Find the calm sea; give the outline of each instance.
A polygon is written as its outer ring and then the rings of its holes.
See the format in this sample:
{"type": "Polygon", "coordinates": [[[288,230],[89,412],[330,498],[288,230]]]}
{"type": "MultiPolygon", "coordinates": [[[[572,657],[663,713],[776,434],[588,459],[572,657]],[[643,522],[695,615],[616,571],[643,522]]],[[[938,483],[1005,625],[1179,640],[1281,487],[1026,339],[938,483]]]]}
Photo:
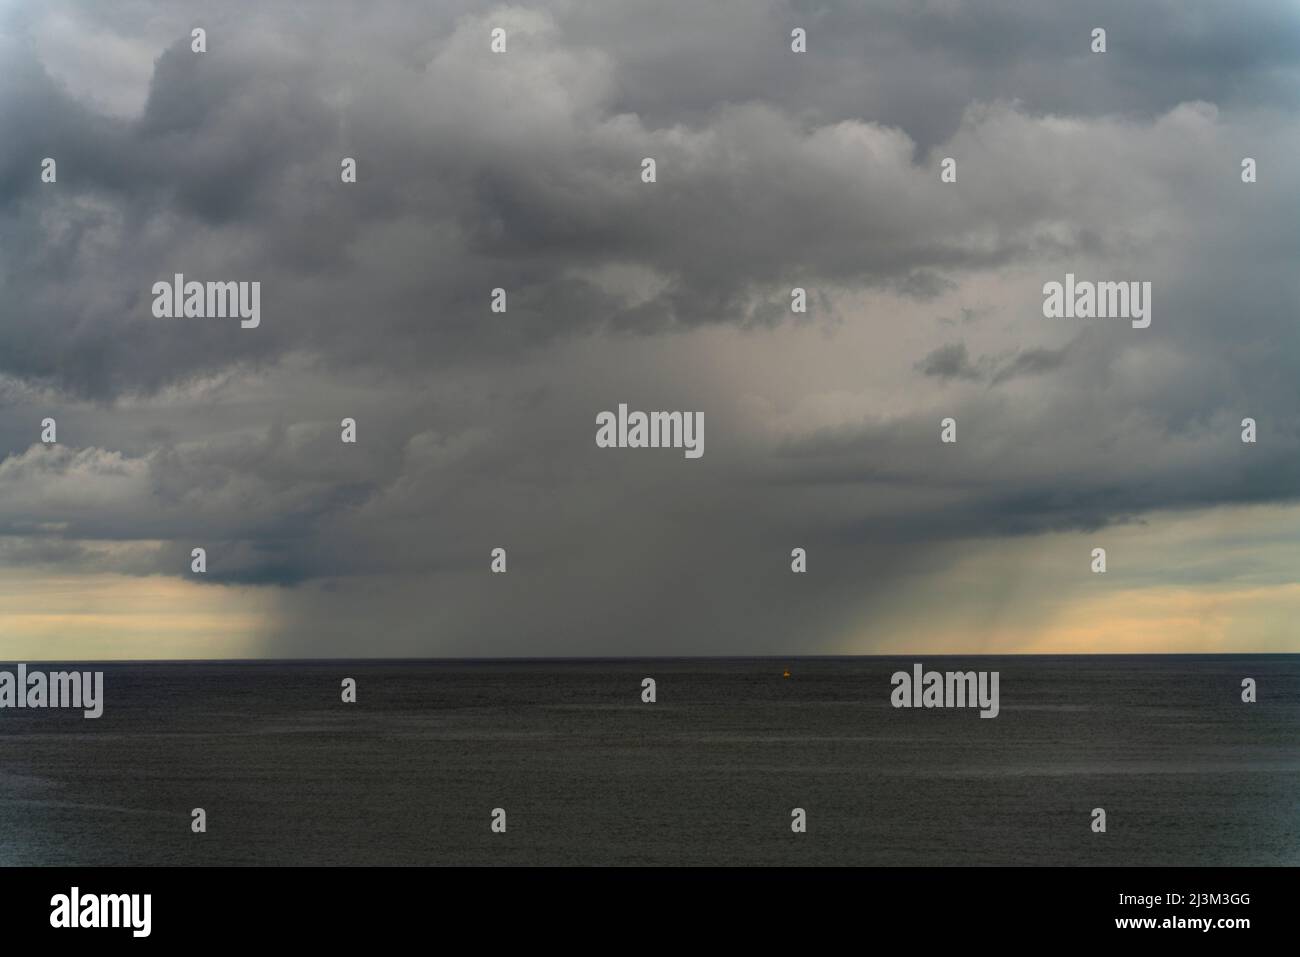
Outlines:
{"type": "Polygon", "coordinates": [[[104,717],[85,721],[78,712],[0,710],[0,864],[363,864],[1300,865],[1300,655],[1276,656],[1042,657],[315,662],[105,664],[104,717]],[[973,710],[903,710],[890,707],[890,674],[917,661],[937,670],[999,670],[1002,713],[990,721],[973,710]],[[340,703],[340,681],[356,678],[358,703],[340,703]],[[1243,677],[1258,681],[1258,704],[1240,702],[1243,677]],[[658,703],[641,703],[641,679],[656,678],[658,703]],[[191,808],[207,811],[207,834],[191,834],[191,808]],[[807,810],[807,834],[790,832],[791,809],[807,810]],[[1094,807],[1107,810],[1107,834],[1089,830],[1094,807]],[[490,831],[491,810],[506,810],[506,834],[490,831]]]}

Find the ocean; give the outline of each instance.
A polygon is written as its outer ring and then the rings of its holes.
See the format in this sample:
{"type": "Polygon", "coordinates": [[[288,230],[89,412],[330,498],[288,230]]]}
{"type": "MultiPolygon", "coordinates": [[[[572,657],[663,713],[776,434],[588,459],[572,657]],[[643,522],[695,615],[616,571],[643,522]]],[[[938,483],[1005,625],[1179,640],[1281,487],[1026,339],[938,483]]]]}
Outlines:
{"type": "Polygon", "coordinates": [[[1300,865],[1300,655],[1246,655],[455,661],[380,661],[48,664],[27,662],[29,669],[104,670],[104,715],[85,721],[80,711],[0,709],[0,864],[25,865],[1300,865]],[[929,669],[1000,672],[1000,713],[982,720],[977,709],[892,708],[890,676],[917,662],[929,669]],[[342,679],[356,679],[357,703],[341,702],[342,679]],[[1258,702],[1242,703],[1241,681],[1257,681],[1258,702]],[[656,703],[640,700],[645,676],[656,679],[656,703]],[[206,833],[190,830],[194,807],[206,811],[206,833]],[[791,832],[794,808],[806,812],[807,833],[791,832]],[[1093,810],[1105,809],[1106,833],[1092,832],[1093,810]],[[490,828],[496,807],[505,810],[505,834],[490,828]]]}

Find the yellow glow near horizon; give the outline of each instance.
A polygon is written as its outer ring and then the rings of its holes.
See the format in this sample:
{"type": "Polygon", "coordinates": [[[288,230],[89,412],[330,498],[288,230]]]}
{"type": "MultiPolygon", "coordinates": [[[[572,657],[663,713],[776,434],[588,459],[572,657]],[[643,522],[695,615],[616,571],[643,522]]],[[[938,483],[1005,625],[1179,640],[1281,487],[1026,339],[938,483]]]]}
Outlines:
{"type": "Polygon", "coordinates": [[[885,654],[1300,653],[1300,586],[1293,570],[1300,566],[1300,507],[1267,505],[1148,515],[1141,522],[1085,532],[952,543],[944,566],[875,600],[865,621],[856,624],[840,642],[842,653],[885,654]],[[1107,548],[1108,572],[1094,575],[1089,568],[1092,547],[1107,548]]]}
{"type": "Polygon", "coordinates": [[[54,575],[8,569],[0,578],[0,658],[12,661],[210,658],[256,657],[259,637],[268,622],[274,597],[265,590],[248,587],[204,585],[160,576],[136,577],[112,574],[54,575]]]}

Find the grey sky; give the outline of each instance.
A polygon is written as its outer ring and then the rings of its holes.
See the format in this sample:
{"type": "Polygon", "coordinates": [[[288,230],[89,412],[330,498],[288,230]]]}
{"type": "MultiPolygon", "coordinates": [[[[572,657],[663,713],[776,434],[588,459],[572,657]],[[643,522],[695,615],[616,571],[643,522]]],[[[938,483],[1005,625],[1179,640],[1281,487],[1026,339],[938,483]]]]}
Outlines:
{"type": "Polygon", "coordinates": [[[204,4],[129,2],[0,3],[0,572],[187,579],[190,547],[208,547],[207,588],[226,588],[232,611],[256,588],[274,598],[253,629],[259,654],[587,654],[873,650],[891,630],[926,631],[934,597],[1033,629],[1047,614],[1015,585],[1028,547],[1082,549],[1056,583],[1088,589],[1086,553],[1098,533],[1153,527],[1153,569],[1124,571],[1134,588],[1229,582],[1242,569],[1275,586],[1291,582],[1286,542],[1208,569],[1189,560],[1164,517],[1185,514],[1203,532],[1239,506],[1273,507],[1283,528],[1300,488],[1298,359],[1300,12],[1292,3],[900,3],[204,4]],[[1043,319],[1042,285],[1065,276],[1153,282],[1153,325],[1043,319]],[[706,455],[595,448],[595,414],[618,406],[704,412],[706,455]],[[195,280],[260,280],[263,322],[151,319],[151,285],[178,271],[195,280]],[[809,289],[809,315],[790,315],[790,287],[809,289]],[[488,551],[507,547],[510,573],[489,575],[488,551]],[[810,549],[809,575],[789,573],[793,546],[810,549]],[[59,446],[39,445],[45,415],[59,420],[59,446]],[[339,443],[341,417],[358,419],[359,445],[339,443]],[[509,30],[508,54],[488,52],[491,27],[509,30]],[[943,416],[959,421],[957,446],[938,443],[943,416]],[[339,183],[341,157],[357,157],[359,183],[339,183]],[[1091,27],[1107,28],[1109,53],[1089,53],[1091,27]],[[508,289],[508,314],[488,312],[490,289],[508,289]],[[1240,443],[1242,417],[1259,420],[1260,443],[1240,443]],[[807,28],[809,53],[790,53],[789,31],[807,28]],[[958,183],[939,183],[942,157],[957,158],[958,183]],[[190,52],[190,27],[208,30],[208,53],[190,52]],[[58,159],[58,184],[40,183],[43,156],[58,159]],[[657,158],[658,183],[639,182],[643,156],[657,158]],[[1259,182],[1241,183],[1243,156],[1259,161],[1259,182]],[[982,586],[965,590],[967,562],[979,564],[982,586]]]}

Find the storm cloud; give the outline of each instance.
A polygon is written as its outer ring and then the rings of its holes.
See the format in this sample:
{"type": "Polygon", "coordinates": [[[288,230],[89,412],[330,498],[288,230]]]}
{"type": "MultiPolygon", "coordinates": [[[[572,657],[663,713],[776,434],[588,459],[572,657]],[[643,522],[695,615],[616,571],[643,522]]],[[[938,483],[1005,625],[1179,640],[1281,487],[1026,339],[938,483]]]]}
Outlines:
{"type": "MultiPolygon", "coordinates": [[[[186,580],[212,588],[269,590],[253,635],[263,655],[784,653],[879,649],[896,630],[925,630],[937,592],[993,618],[1041,623],[1049,613],[1015,593],[1026,547],[1087,549],[1098,535],[1191,521],[1201,537],[1214,516],[1267,507],[1289,517],[1300,487],[1299,195],[1291,170],[1300,150],[1300,16],[1292,5],[926,3],[408,4],[13,3],[0,13],[0,570],[186,580]],[[706,455],[596,448],[594,416],[623,402],[636,409],[698,409],[706,420],[706,455]],[[1152,325],[1043,318],[1042,285],[1065,277],[1153,283],[1152,325]],[[260,281],[262,322],[152,318],[152,285],[178,272],[190,279],[260,281]],[[508,549],[508,575],[488,572],[489,550],[508,549]],[[809,550],[809,574],[790,574],[792,547],[809,550]],[[189,574],[192,547],[208,550],[208,574],[189,574]],[[1089,52],[1092,27],[1108,29],[1108,53],[1089,52]],[[983,571],[978,597],[965,590],[974,554],[983,571]],[[339,442],[341,418],[357,420],[358,444],[339,442]],[[357,159],[357,183],[339,182],[342,157],[357,159]],[[943,418],[957,419],[958,443],[938,441],[943,418]],[[507,29],[508,53],[489,51],[492,28],[507,29]],[[790,52],[792,28],[808,30],[808,53],[790,52]],[[45,417],[58,420],[58,444],[39,441],[45,417]],[[791,313],[792,288],[807,289],[808,313],[791,313]],[[191,52],[190,29],[206,28],[208,52],[191,52]],[[1241,443],[1244,417],[1258,420],[1259,442],[1241,443]],[[41,182],[42,158],[57,159],[58,182],[41,182]],[[1258,183],[1242,183],[1242,158],[1258,161],[1258,183]],[[507,290],[508,312],[490,311],[492,289],[507,290]],[[642,158],[656,159],[657,183],[641,182],[642,158]],[[940,182],[943,158],[956,159],[957,182],[940,182]]],[[[1170,559],[1160,585],[1231,579],[1170,559]]],[[[1056,583],[1091,589],[1082,558],[1056,583]]]]}

